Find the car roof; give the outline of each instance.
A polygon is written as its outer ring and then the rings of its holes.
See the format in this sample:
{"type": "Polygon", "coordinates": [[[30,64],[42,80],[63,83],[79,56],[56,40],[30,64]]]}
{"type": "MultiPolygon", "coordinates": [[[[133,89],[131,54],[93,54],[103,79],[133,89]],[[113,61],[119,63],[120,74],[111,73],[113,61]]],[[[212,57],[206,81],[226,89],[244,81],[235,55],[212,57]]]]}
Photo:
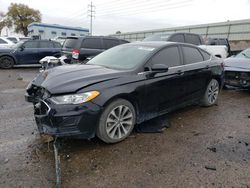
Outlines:
{"type": "Polygon", "coordinates": [[[77,39],[92,38],[98,38],[113,39],[119,40],[123,40],[125,39],[120,39],[115,37],[107,36],[71,36],[66,38],[67,39],[77,39]]]}
{"type": "Polygon", "coordinates": [[[197,46],[191,44],[183,43],[174,42],[164,41],[144,41],[140,42],[136,42],[124,44],[122,45],[127,45],[142,46],[156,48],[160,48],[175,44],[181,44],[187,46],[189,46],[197,48],[197,46]]]}

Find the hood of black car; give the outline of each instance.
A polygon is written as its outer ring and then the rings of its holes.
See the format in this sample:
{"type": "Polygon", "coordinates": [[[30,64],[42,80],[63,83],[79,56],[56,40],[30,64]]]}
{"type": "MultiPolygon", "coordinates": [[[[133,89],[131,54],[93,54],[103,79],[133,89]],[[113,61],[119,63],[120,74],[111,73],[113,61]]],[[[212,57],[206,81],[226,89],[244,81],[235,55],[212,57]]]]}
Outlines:
{"type": "Polygon", "coordinates": [[[32,81],[34,85],[40,86],[48,90],[51,94],[70,93],[76,92],[76,91],[91,85],[119,78],[123,72],[118,70],[110,69],[104,67],[92,65],[66,65],[62,66],[59,66],[45,71],[37,76],[37,78],[32,81]]]}
{"type": "Polygon", "coordinates": [[[250,59],[246,58],[238,58],[234,57],[236,58],[228,58],[224,60],[225,64],[225,70],[228,71],[226,70],[235,71],[250,71],[250,59]]]}

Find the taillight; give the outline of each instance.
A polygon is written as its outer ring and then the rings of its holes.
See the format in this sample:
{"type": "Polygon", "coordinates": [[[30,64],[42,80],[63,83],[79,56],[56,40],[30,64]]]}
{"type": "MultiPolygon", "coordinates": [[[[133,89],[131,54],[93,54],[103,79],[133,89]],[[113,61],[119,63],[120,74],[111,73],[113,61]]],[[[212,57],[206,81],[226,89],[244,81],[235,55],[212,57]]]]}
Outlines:
{"type": "Polygon", "coordinates": [[[80,58],[79,57],[80,50],[76,49],[75,48],[72,52],[72,58],[76,59],[80,58]]]}

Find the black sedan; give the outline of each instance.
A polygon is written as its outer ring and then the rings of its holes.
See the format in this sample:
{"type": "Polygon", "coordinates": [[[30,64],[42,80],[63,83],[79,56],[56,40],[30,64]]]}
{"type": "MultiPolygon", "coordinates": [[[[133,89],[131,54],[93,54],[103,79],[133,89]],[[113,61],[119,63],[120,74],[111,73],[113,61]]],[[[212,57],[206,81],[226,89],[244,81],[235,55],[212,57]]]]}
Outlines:
{"type": "Polygon", "coordinates": [[[39,60],[45,57],[46,56],[53,56],[60,57],[61,55],[61,47],[60,43],[54,41],[44,40],[30,40],[28,41],[20,42],[11,48],[7,49],[0,49],[0,68],[9,68],[21,66],[29,66],[34,65],[39,66],[39,60]]]}
{"type": "Polygon", "coordinates": [[[225,59],[225,86],[230,86],[243,89],[250,89],[250,49],[246,49],[238,54],[236,56],[225,59]]]}
{"type": "Polygon", "coordinates": [[[217,102],[220,89],[223,84],[223,68],[221,59],[215,58],[205,51],[193,45],[167,42],[141,42],[121,45],[108,50],[97,56],[84,65],[66,65],[50,69],[37,76],[29,85],[27,89],[26,100],[34,103],[34,111],[36,122],[41,133],[57,136],[75,136],[88,139],[92,138],[96,135],[102,140],[107,143],[115,143],[124,139],[129,136],[135,125],[150,119],[184,106],[196,103],[206,106],[211,106],[217,102]]]}

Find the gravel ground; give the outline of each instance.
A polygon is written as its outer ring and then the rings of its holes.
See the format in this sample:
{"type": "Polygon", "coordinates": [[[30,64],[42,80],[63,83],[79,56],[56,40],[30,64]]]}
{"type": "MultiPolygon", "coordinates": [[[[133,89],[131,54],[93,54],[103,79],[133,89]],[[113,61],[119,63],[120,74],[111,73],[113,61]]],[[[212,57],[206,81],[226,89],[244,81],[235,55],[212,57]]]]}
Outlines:
{"type": "MultiPolygon", "coordinates": [[[[176,187],[180,188],[193,187],[229,187],[250,188],[250,92],[230,90],[223,90],[217,106],[206,108],[195,106],[185,108],[169,115],[171,126],[162,133],[149,134],[133,133],[129,138],[122,142],[114,145],[107,145],[96,139],[90,141],[82,140],[65,140],[60,151],[62,167],[62,187],[70,187],[131,188],[157,188],[176,187]]],[[[37,131],[33,116],[33,109],[32,105],[24,101],[25,88],[30,80],[38,73],[38,69],[14,69],[10,70],[0,70],[0,187],[12,187],[54,187],[55,183],[54,155],[52,145],[43,142],[37,131]]],[[[163,116],[160,121],[167,122],[167,117],[163,116]]],[[[146,123],[158,123],[154,120],[146,123]]]]}

